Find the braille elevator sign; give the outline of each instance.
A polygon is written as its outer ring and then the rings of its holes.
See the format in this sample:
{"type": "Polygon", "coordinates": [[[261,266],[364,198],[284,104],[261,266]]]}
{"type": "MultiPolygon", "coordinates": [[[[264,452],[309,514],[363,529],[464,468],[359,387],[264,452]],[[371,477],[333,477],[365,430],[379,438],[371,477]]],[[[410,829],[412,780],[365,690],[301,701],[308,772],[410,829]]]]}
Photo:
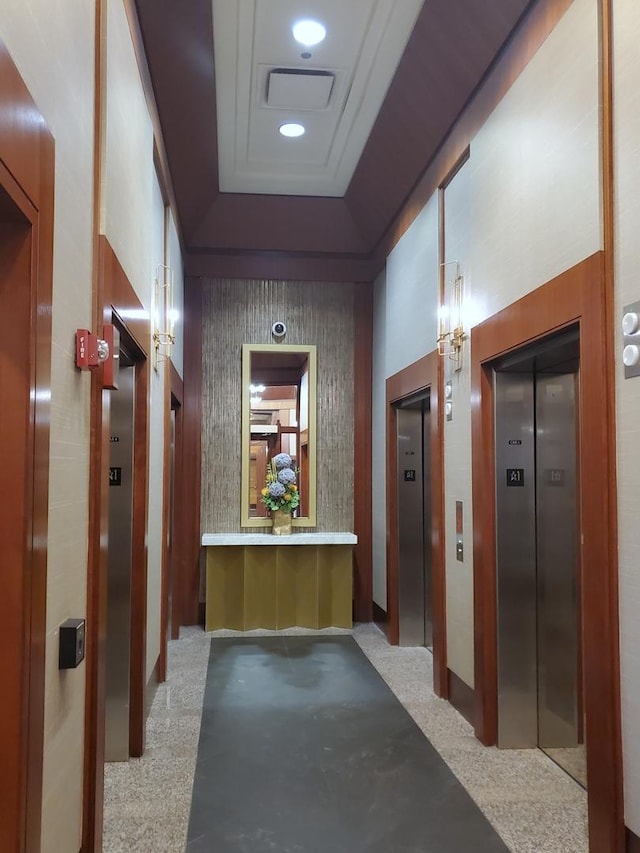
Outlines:
{"type": "Polygon", "coordinates": [[[416,473],[415,469],[404,469],[404,481],[409,481],[416,482],[416,473]]]}
{"type": "Polygon", "coordinates": [[[524,487],[524,469],[506,469],[506,483],[507,487],[524,487]]]}
{"type": "Polygon", "coordinates": [[[109,472],[109,486],[122,486],[122,467],[110,467],[109,472]]]}

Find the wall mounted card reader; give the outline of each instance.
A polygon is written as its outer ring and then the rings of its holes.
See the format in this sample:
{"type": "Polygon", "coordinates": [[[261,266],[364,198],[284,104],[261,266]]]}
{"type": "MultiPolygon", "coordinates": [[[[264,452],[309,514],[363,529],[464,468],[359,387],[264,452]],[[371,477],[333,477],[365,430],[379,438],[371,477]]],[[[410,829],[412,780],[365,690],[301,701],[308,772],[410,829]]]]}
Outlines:
{"type": "Polygon", "coordinates": [[[68,669],[77,667],[85,657],[85,619],[71,619],[66,620],[59,628],[59,669],[68,669]]]}

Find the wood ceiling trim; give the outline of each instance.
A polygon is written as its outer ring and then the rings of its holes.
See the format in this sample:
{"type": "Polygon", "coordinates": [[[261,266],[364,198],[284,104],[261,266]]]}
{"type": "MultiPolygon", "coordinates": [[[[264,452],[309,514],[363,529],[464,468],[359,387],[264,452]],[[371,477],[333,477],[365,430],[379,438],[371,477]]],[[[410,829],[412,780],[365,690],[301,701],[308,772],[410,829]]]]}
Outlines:
{"type": "Polygon", "coordinates": [[[220,194],[191,239],[191,248],[224,249],[248,249],[256,251],[292,251],[363,254],[368,252],[368,247],[343,199],[323,197],[300,197],[260,195],[220,194]]]}
{"type": "Polygon", "coordinates": [[[447,136],[430,166],[420,177],[411,193],[379,241],[371,256],[374,277],[384,268],[386,257],[420,212],[429,199],[450,173],[473,139],[571,5],[574,0],[533,0],[515,32],[505,46],[499,58],[447,136]]]}
{"type": "Polygon", "coordinates": [[[373,280],[373,266],[368,258],[333,257],[329,255],[311,256],[305,253],[297,254],[264,253],[256,252],[236,253],[232,252],[216,253],[206,253],[189,253],[186,259],[185,274],[191,278],[232,278],[311,281],[354,282],[369,282],[373,280]]]}
{"type": "Polygon", "coordinates": [[[218,193],[218,166],[215,82],[213,51],[212,6],[210,0],[194,0],[188,3],[178,3],[173,0],[134,0],[152,82],[185,241],[188,246],[193,232],[218,193]]]}
{"type": "Polygon", "coordinates": [[[416,181],[426,168],[531,0],[483,0],[482,4],[474,0],[430,0],[424,5],[347,193],[346,200],[367,241],[371,251],[408,197],[416,181]]]}
{"type": "Polygon", "coordinates": [[[182,246],[184,245],[181,224],[168,159],[152,82],[138,17],[134,0],[124,0],[123,4],[129,27],[146,103],[153,129],[154,141],[154,163],[163,196],[164,204],[172,207],[177,232],[182,246]]]}

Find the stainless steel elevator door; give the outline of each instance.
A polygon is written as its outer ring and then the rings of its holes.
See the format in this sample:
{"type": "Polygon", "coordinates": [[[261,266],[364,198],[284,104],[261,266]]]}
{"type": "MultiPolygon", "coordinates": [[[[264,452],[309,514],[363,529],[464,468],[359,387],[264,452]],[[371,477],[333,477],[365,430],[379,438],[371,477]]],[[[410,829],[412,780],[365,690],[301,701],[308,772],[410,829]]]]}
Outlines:
{"type": "Polygon", "coordinates": [[[539,746],[583,784],[587,784],[583,749],[576,751],[582,739],[579,536],[577,435],[578,347],[576,334],[567,336],[546,348],[538,346],[534,353],[495,372],[496,510],[498,645],[498,746],[519,748],[539,746]]]}
{"type": "Polygon", "coordinates": [[[399,613],[399,644],[405,646],[432,646],[431,564],[430,553],[431,532],[430,517],[431,512],[429,454],[429,420],[430,416],[428,400],[423,398],[397,410],[398,524],[398,542],[399,554],[398,577],[399,613]]]}
{"type": "Polygon", "coordinates": [[[432,650],[433,644],[433,605],[432,582],[432,528],[431,524],[432,510],[431,481],[431,415],[429,401],[424,399],[422,409],[423,463],[422,485],[423,503],[423,566],[424,588],[424,646],[432,650]]]}
{"type": "Polygon", "coordinates": [[[130,668],[132,544],[133,454],[134,422],[134,366],[124,366],[121,358],[118,390],[111,392],[111,417],[108,571],[107,588],[106,680],[105,734],[105,760],[110,761],[126,761],[129,757],[129,714],[130,694],[129,690],[130,668]]]}
{"type": "Polygon", "coordinates": [[[498,704],[498,746],[506,748],[537,747],[537,670],[535,481],[534,392],[533,375],[529,373],[495,373],[496,504],[497,520],[498,704]]]}
{"type": "Polygon", "coordinates": [[[579,748],[582,737],[580,606],[578,526],[576,400],[578,384],[577,374],[541,374],[536,375],[537,589],[538,655],[538,745],[582,783],[586,784],[584,750],[579,748]]]}

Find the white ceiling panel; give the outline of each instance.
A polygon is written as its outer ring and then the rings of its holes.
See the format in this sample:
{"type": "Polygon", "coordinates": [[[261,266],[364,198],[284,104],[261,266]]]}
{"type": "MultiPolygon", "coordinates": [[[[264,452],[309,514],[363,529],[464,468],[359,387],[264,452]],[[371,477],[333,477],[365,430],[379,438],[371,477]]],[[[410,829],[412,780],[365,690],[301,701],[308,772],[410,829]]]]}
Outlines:
{"type": "Polygon", "coordinates": [[[217,103],[220,191],[225,192],[341,196],[345,193],[423,3],[422,0],[213,0],[213,13],[217,103]],[[316,47],[304,48],[295,41],[290,30],[295,21],[306,16],[321,21],[327,29],[327,38],[316,47]],[[305,135],[295,139],[283,138],[277,129],[285,122],[299,122],[305,126],[305,135]],[[317,72],[301,75],[294,72],[317,72]]]}

